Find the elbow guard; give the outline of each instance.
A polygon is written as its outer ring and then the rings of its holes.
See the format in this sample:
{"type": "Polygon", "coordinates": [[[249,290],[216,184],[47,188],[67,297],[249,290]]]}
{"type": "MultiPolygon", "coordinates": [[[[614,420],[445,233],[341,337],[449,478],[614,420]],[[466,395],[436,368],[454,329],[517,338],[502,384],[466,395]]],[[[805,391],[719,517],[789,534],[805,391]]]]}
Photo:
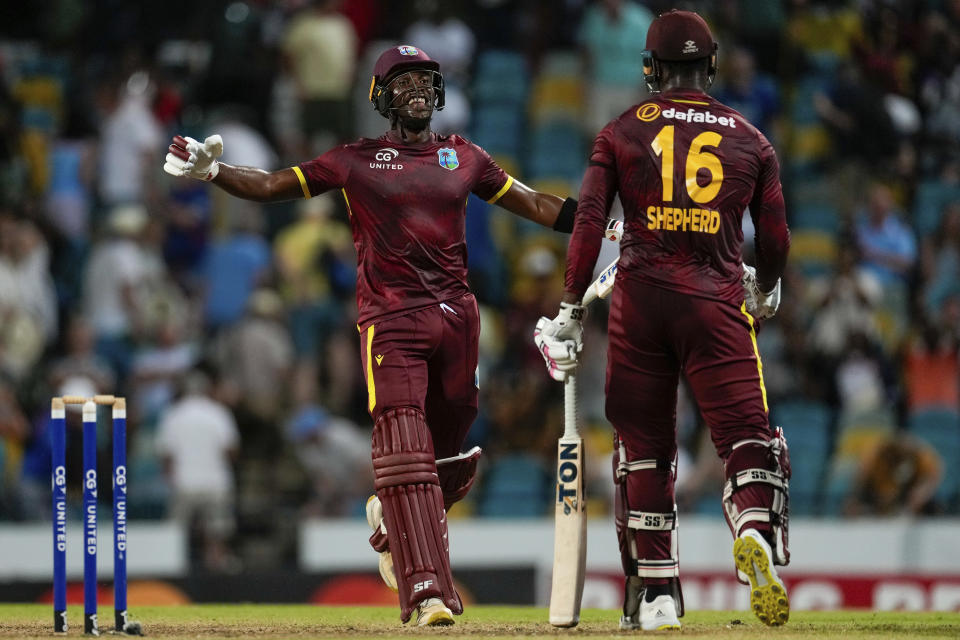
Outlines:
{"type": "Polygon", "coordinates": [[[574,226],[575,213],[579,202],[573,198],[567,198],[563,203],[552,228],[557,231],[564,233],[572,233],[574,226]]]}

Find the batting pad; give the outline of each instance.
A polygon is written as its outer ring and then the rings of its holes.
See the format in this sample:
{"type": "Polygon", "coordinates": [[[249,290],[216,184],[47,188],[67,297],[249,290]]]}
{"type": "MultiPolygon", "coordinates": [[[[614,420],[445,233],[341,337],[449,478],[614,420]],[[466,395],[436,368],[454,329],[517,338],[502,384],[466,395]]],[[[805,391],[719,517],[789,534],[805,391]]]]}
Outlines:
{"type": "Polygon", "coordinates": [[[454,587],[450,567],[446,515],[434,457],[432,439],[421,411],[410,407],[402,407],[383,412],[374,425],[372,454],[377,494],[381,502],[398,585],[402,620],[407,622],[418,603],[429,597],[439,597],[456,615],[463,612],[462,602],[454,587]]]}
{"type": "Polygon", "coordinates": [[[448,510],[467,495],[475,480],[478,462],[482,452],[481,447],[475,446],[470,451],[448,458],[436,460],[438,476],[444,500],[444,508],[448,510]]]}

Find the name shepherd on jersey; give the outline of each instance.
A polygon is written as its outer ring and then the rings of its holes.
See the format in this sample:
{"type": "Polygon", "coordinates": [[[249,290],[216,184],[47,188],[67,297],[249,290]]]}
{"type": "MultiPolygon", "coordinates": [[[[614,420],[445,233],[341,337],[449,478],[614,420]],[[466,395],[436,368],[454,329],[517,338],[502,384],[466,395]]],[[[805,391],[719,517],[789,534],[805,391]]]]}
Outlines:
{"type": "Polygon", "coordinates": [[[652,230],[689,231],[712,234],[716,234],[720,227],[720,213],[713,209],[660,206],[651,205],[647,209],[647,228],[652,230]]]}

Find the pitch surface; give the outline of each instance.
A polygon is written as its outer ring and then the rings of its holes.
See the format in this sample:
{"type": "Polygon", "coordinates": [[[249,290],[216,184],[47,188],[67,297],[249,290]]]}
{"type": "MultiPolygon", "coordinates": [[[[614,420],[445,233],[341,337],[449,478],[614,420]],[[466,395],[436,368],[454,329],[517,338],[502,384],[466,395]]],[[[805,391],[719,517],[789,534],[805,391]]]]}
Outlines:
{"type": "MultiPolygon", "coordinates": [[[[637,636],[673,636],[685,638],[775,638],[779,640],[808,640],[812,638],[960,638],[960,614],[851,611],[829,612],[792,612],[789,624],[781,628],[765,628],[747,612],[689,612],[682,620],[685,628],[680,632],[635,633],[617,631],[618,611],[585,610],[580,626],[573,629],[556,629],[548,625],[546,608],[482,606],[470,606],[454,627],[427,629],[400,626],[397,609],[384,607],[336,607],[297,605],[202,605],[131,608],[131,618],[140,621],[147,638],[251,639],[276,638],[376,638],[381,640],[435,635],[453,638],[511,638],[536,636],[610,638],[637,636]]],[[[0,604],[0,637],[52,638],[52,613],[49,605],[21,604],[0,604]]],[[[81,637],[81,606],[72,606],[68,612],[70,627],[67,637],[81,637]]],[[[112,609],[104,608],[101,612],[101,627],[112,621],[112,609]]]]}

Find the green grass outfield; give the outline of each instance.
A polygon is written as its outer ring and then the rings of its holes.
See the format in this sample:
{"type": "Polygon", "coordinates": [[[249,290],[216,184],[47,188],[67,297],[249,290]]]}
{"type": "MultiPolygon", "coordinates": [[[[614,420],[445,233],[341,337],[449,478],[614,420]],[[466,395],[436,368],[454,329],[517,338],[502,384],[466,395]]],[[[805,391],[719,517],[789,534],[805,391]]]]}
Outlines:
{"type": "MultiPolygon", "coordinates": [[[[131,618],[142,622],[145,637],[154,638],[341,638],[408,638],[423,635],[453,637],[505,638],[540,636],[615,638],[633,635],[693,638],[775,638],[779,640],[821,638],[960,638],[960,613],[914,613],[846,611],[834,612],[794,612],[789,624],[781,628],[765,628],[747,612],[690,612],[683,618],[684,628],[681,632],[621,632],[616,629],[619,612],[604,610],[586,610],[578,627],[574,629],[556,629],[547,624],[547,609],[527,607],[471,606],[454,627],[427,629],[400,626],[397,609],[382,607],[346,607],[236,604],[144,607],[131,610],[131,618]]],[[[0,604],[0,637],[35,638],[52,638],[52,611],[49,605],[21,604],[0,604]]],[[[68,636],[82,637],[81,606],[70,606],[68,636]]],[[[112,624],[113,609],[100,607],[100,624],[103,631],[112,624]]]]}

